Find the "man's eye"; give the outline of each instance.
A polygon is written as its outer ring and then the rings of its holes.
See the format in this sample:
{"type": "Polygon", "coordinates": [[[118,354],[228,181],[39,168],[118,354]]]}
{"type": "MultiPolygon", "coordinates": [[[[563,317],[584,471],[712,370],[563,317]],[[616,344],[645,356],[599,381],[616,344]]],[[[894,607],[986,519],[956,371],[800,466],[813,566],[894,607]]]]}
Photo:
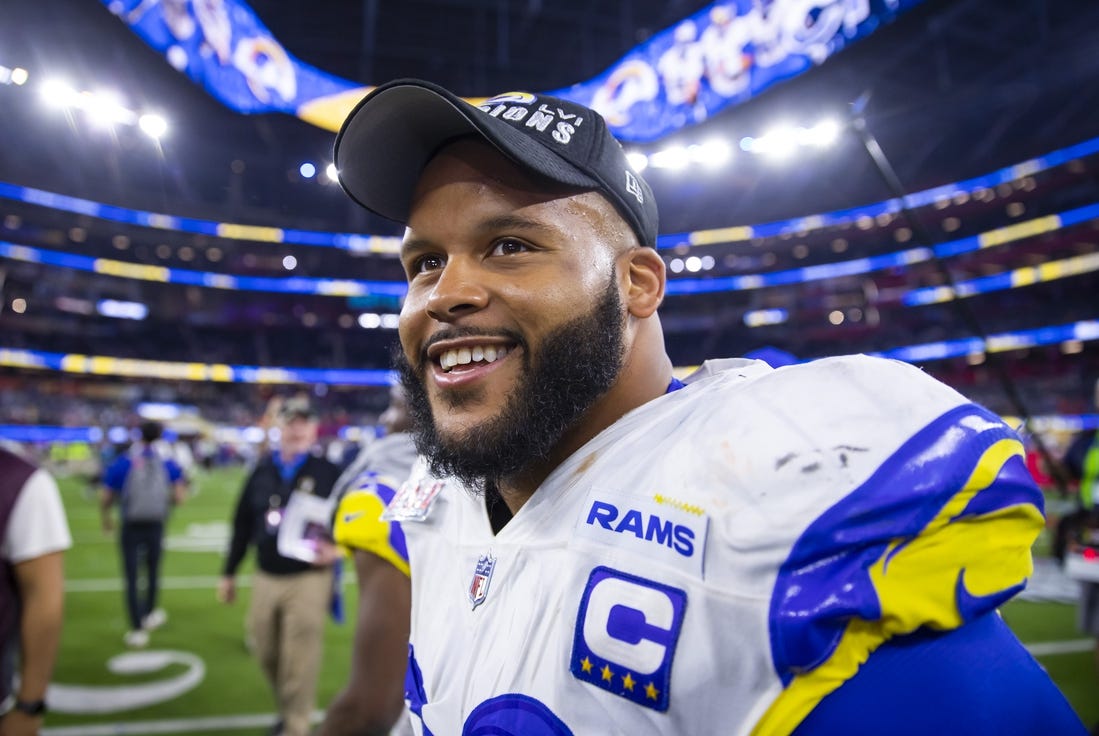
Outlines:
{"type": "Polygon", "coordinates": [[[444,264],[442,257],[435,255],[425,255],[415,259],[411,264],[410,273],[413,275],[428,272],[442,268],[444,264]]]}
{"type": "Polygon", "coordinates": [[[531,251],[530,246],[521,241],[508,239],[499,241],[494,246],[490,254],[497,256],[502,255],[509,255],[531,251]]]}

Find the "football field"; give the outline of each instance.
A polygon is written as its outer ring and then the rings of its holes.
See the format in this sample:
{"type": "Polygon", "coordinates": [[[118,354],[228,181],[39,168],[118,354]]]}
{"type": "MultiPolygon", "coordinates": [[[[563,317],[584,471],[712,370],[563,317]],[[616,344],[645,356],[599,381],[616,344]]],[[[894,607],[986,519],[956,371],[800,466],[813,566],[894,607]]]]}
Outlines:
{"type": "MultiPolygon", "coordinates": [[[[247,650],[243,625],[250,589],[251,553],[238,581],[241,590],[235,605],[217,603],[214,593],[227,541],[230,514],[244,476],[241,468],[227,468],[197,477],[197,493],[175,512],[169,524],[162,574],[161,606],[170,614],[167,624],[153,633],[148,649],[128,650],[121,639],[127,628],[116,539],[101,532],[96,500],[80,477],[59,477],[75,547],[66,556],[65,626],[61,651],[50,694],[51,710],[43,733],[49,736],[96,736],[100,734],[192,734],[251,736],[265,733],[274,719],[273,699],[258,667],[247,650]]],[[[1072,604],[1017,601],[1004,608],[1005,618],[1039,658],[1089,726],[1099,720],[1099,686],[1092,663],[1093,644],[1076,633],[1072,604]]],[[[328,621],[317,705],[322,709],[341,688],[347,675],[355,612],[355,583],[345,575],[344,624],[328,621]]]]}

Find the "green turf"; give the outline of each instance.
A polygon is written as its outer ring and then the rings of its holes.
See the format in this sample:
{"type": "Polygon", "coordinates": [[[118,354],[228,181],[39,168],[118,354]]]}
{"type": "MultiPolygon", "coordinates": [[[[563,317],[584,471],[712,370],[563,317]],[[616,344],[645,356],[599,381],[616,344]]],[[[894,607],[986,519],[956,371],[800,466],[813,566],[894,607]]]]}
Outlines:
{"type": "MultiPolygon", "coordinates": [[[[217,551],[166,550],[162,565],[162,577],[167,584],[159,600],[169,614],[168,624],[153,633],[149,650],[175,650],[193,653],[205,661],[205,679],[195,689],[167,702],[124,712],[101,715],[50,713],[46,725],[51,728],[80,724],[101,724],[151,720],[274,713],[273,699],[258,666],[245,647],[244,620],[251,588],[242,585],[234,605],[217,603],[214,592],[223,557],[223,544],[217,544],[217,551]],[[171,582],[183,578],[184,588],[171,588],[171,582]]],[[[65,558],[67,592],[65,626],[54,682],[69,685],[109,685],[150,682],[181,675],[187,668],[176,663],[154,673],[136,676],[112,674],[107,668],[107,660],[127,650],[121,639],[128,626],[120,587],[121,569],[116,538],[101,531],[97,504],[77,478],[60,478],[60,483],[75,544],[65,558]],[[114,590],[87,590],[90,583],[113,586],[114,590]]],[[[168,530],[169,539],[201,539],[220,529],[222,539],[244,474],[240,468],[216,471],[199,479],[198,493],[173,513],[168,530]]],[[[318,708],[328,702],[346,681],[355,608],[354,584],[345,587],[346,624],[329,623],[326,632],[324,662],[318,686],[318,708]]],[[[201,732],[237,736],[264,733],[264,728],[201,732]]],[[[240,572],[242,583],[253,567],[251,554],[240,572]]]]}
{"type": "MultiPolygon", "coordinates": [[[[223,556],[222,540],[243,476],[241,468],[230,468],[199,477],[198,493],[174,513],[169,525],[170,543],[214,541],[213,551],[167,550],[161,576],[181,587],[166,587],[160,600],[171,616],[166,626],[154,633],[150,650],[167,649],[193,653],[205,661],[206,678],[193,690],[169,701],[131,711],[99,715],[50,713],[46,725],[51,728],[80,724],[121,724],[137,721],[274,713],[272,697],[257,665],[245,648],[243,622],[251,589],[242,586],[236,605],[226,606],[215,601],[214,588],[223,556]]],[[[75,544],[65,559],[67,585],[65,630],[54,682],[70,685],[106,685],[156,681],[182,674],[187,668],[177,663],[155,673],[138,676],[116,675],[107,671],[107,660],[126,651],[121,638],[126,628],[117,545],[113,535],[105,536],[100,529],[97,504],[79,478],[59,479],[75,544]],[[112,585],[113,590],[87,590],[112,585]]],[[[1099,722],[1099,683],[1090,651],[1044,656],[1039,659],[1088,725],[1099,722]]],[[[1016,601],[1003,608],[1005,619],[1026,643],[1081,639],[1074,625],[1073,605],[1016,601]]],[[[322,708],[345,683],[353,626],[328,623],[324,660],[318,690],[318,708],[322,708]]],[[[263,727],[200,732],[209,736],[247,736],[264,733],[263,727]]],[[[354,621],[355,591],[353,584],[345,588],[346,620],[354,621]]],[[[250,556],[241,575],[252,570],[250,556]]]]}

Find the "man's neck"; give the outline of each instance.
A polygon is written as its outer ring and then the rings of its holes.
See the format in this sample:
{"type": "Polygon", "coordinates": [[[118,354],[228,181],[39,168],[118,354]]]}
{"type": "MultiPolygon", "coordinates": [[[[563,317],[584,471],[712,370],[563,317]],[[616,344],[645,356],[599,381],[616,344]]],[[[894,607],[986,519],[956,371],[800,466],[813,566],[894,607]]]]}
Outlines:
{"type": "Polygon", "coordinates": [[[285,463],[291,462],[298,458],[306,452],[306,449],[286,448],[280,448],[280,459],[285,463]]]}
{"type": "Polygon", "coordinates": [[[562,436],[547,458],[529,464],[516,474],[497,481],[496,488],[513,515],[528,501],[553,471],[592,439],[631,411],[666,393],[672,379],[671,364],[669,360],[664,369],[647,374],[644,380],[636,380],[628,386],[618,385],[586,412],[574,426],[562,436]]]}

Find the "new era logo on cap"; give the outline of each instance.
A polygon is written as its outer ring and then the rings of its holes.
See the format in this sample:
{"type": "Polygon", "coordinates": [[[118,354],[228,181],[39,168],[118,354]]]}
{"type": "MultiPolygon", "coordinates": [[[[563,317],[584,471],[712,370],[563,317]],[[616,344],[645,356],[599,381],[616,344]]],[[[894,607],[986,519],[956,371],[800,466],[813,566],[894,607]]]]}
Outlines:
{"type": "Polygon", "coordinates": [[[639,204],[644,204],[644,192],[637,177],[630,171],[626,169],[625,174],[626,191],[636,197],[639,204]]]}

